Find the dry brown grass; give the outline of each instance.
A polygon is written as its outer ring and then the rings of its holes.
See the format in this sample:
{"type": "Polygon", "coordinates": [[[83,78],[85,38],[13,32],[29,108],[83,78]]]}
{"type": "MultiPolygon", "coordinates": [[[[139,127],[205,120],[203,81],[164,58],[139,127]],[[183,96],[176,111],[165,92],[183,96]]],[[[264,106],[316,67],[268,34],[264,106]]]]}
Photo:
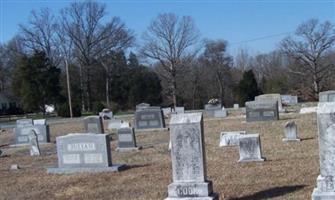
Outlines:
{"type": "MultiPolygon", "coordinates": [[[[314,114],[302,115],[293,114],[281,116],[281,120],[273,122],[263,122],[245,123],[242,118],[214,119],[205,119],[205,133],[208,179],[213,181],[214,191],[220,194],[220,199],[235,200],[253,200],[268,199],[305,200],[310,198],[319,171],[316,118],[314,114]],[[237,163],[238,157],[238,148],[219,148],[219,133],[224,130],[228,131],[241,130],[261,134],[263,155],[268,161],[260,163],[237,163]],[[299,133],[303,141],[299,143],[290,143],[286,144],[281,141],[283,134],[283,125],[289,120],[295,120],[298,126],[299,133]]],[[[30,158],[28,148],[19,148],[11,149],[2,147],[8,156],[0,157],[0,199],[116,199],[133,200],[131,199],[152,200],[164,199],[167,195],[167,187],[171,182],[171,163],[168,148],[169,132],[156,132],[137,135],[137,144],[145,146],[140,152],[121,153],[115,152],[116,140],[112,140],[112,159],[114,163],[125,163],[131,167],[127,170],[117,173],[103,173],[91,174],[87,173],[72,175],[51,175],[46,173],[46,166],[57,166],[55,144],[42,145],[43,156],[30,158]],[[10,164],[18,164],[23,168],[17,171],[9,171],[10,164]]],[[[51,125],[51,141],[55,142],[55,137],[71,132],[79,132],[83,130],[80,123],[51,125]]],[[[12,132],[8,131],[0,135],[0,144],[12,143],[14,138],[12,132]]]]}

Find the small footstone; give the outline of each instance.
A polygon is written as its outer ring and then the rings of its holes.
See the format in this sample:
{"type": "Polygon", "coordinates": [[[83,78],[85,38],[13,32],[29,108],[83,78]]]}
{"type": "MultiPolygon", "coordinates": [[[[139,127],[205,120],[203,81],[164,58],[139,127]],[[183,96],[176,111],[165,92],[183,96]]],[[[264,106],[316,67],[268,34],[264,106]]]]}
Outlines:
{"type": "Polygon", "coordinates": [[[20,169],[18,165],[17,164],[13,164],[10,166],[10,170],[16,170],[20,169]]]}

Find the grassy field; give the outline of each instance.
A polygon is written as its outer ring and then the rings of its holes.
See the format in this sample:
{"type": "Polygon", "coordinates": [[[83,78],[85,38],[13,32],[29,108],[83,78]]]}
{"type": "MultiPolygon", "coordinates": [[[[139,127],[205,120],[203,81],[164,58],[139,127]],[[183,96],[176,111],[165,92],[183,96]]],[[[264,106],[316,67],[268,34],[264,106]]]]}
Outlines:
{"type": "MultiPolygon", "coordinates": [[[[208,179],[213,181],[214,191],[220,194],[220,199],[233,200],[261,200],[265,199],[282,200],[309,200],[319,172],[316,113],[303,115],[295,114],[286,114],[281,116],[281,120],[272,122],[260,122],[246,123],[244,118],[233,116],[223,119],[205,118],[204,124],[207,160],[207,169],[208,179]],[[261,134],[262,152],[267,161],[260,163],[237,163],[239,156],[237,147],[219,148],[219,132],[224,131],[246,130],[250,133],[257,133],[261,134]],[[300,137],[303,141],[296,143],[283,143],[283,125],[290,120],[294,120],[297,124],[300,137]]],[[[116,152],[116,140],[111,141],[113,163],[123,163],[129,166],[127,170],[117,173],[103,173],[91,174],[87,173],[72,175],[51,175],[46,173],[46,167],[58,165],[55,146],[55,137],[72,132],[83,132],[82,123],[75,123],[59,124],[50,126],[52,144],[44,145],[41,148],[43,156],[37,157],[30,157],[28,148],[7,148],[6,144],[14,142],[13,132],[7,131],[0,134],[0,148],[5,151],[5,156],[0,158],[0,199],[104,199],[131,200],[135,199],[148,200],[157,200],[167,198],[167,187],[172,181],[170,154],[168,150],[169,132],[138,133],[136,137],[139,146],[143,146],[142,150],[138,152],[122,153],[116,152]],[[16,171],[9,171],[10,164],[17,164],[22,168],[16,171]]]]}

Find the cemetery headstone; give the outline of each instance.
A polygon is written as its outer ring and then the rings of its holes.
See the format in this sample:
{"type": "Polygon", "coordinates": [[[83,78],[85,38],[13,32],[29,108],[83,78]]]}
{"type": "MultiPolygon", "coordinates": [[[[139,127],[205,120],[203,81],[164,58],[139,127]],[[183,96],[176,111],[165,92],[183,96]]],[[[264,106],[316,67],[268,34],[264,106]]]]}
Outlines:
{"type": "Polygon", "coordinates": [[[277,101],[278,110],[281,112],[284,111],[283,108],[281,99],[281,95],[279,94],[262,94],[264,95],[260,95],[255,97],[255,101],[261,101],[259,102],[266,101],[277,101]]]}
{"type": "Polygon", "coordinates": [[[34,130],[37,135],[39,144],[40,143],[46,143],[50,142],[50,136],[49,125],[44,125],[38,124],[34,125],[29,123],[25,123],[23,124],[20,122],[18,122],[14,130],[15,134],[15,141],[16,145],[30,144],[29,143],[29,137],[28,137],[31,131],[34,130]]]}
{"type": "Polygon", "coordinates": [[[173,107],[173,112],[176,114],[180,114],[185,112],[185,111],[184,107],[175,107],[174,109],[173,107]]]}
{"type": "Polygon", "coordinates": [[[335,90],[329,90],[331,91],[327,91],[321,92],[319,94],[319,102],[335,102],[335,90]]]}
{"type": "Polygon", "coordinates": [[[249,122],[258,121],[262,121],[279,120],[279,116],[278,105],[277,107],[278,102],[276,101],[251,101],[245,103],[246,107],[246,121],[249,122]]]}
{"type": "Polygon", "coordinates": [[[261,143],[259,134],[248,134],[239,138],[239,150],[240,158],[238,162],[249,162],[262,161],[266,160],[262,157],[261,147],[261,143]]]}
{"type": "Polygon", "coordinates": [[[139,110],[135,112],[135,120],[134,118],[135,129],[158,129],[165,128],[165,123],[162,110],[158,107],[151,107],[143,110],[139,110]]]}
{"type": "Polygon", "coordinates": [[[227,117],[227,111],[223,106],[223,108],[219,110],[215,110],[214,113],[214,117],[219,118],[223,118],[227,117]]]}
{"type": "Polygon", "coordinates": [[[242,137],[246,134],[246,131],[232,131],[230,132],[221,132],[220,137],[220,142],[219,146],[221,147],[226,146],[238,146],[239,144],[239,138],[242,137]]]}
{"type": "Polygon", "coordinates": [[[150,104],[146,103],[141,103],[137,105],[136,106],[136,111],[142,110],[150,107],[150,104]]]}
{"type": "Polygon", "coordinates": [[[287,95],[281,95],[282,104],[285,105],[294,105],[298,103],[298,98],[297,96],[287,95]]]}
{"type": "Polygon", "coordinates": [[[220,110],[222,109],[221,104],[206,104],[205,107],[205,113],[210,117],[214,117],[214,114],[215,110],[220,110]]]}
{"type": "Polygon", "coordinates": [[[121,128],[117,130],[118,138],[118,144],[117,151],[128,151],[139,150],[139,147],[137,147],[136,142],[136,138],[134,132],[134,128],[121,128]]]}
{"type": "Polygon", "coordinates": [[[46,125],[46,119],[35,119],[37,120],[33,120],[33,124],[36,125],[46,125]]]}
{"type": "Polygon", "coordinates": [[[109,120],[106,120],[107,125],[108,129],[109,130],[118,129],[124,127],[130,127],[130,126],[129,122],[124,122],[123,120],[115,118],[113,118],[109,120]]]}
{"type": "Polygon", "coordinates": [[[104,133],[103,122],[102,117],[98,116],[87,116],[89,117],[85,117],[83,121],[84,121],[85,132],[88,133],[104,133]]]}
{"type": "Polygon", "coordinates": [[[171,151],[173,183],[168,186],[168,196],[165,200],[174,200],[178,199],[191,200],[209,200],[218,199],[218,194],[213,193],[212,182],[207,180],[206,173],[206,165],[205,146],[203,128],[203,122],[202,113],[189,113],[183,114],[173,115],[170,122],[170,134],[172,147],[171,151]]]}
{"type": "Polygon", "coordinates": [[[28,138],[29,136],[30,148],[30,155],[33,156],[38,156],[40,155],[40,151],[38,143],[37,135],[35,131],[33,130],[31,130],[29,135],[28,138]]]}
{"type": "Polygon", "coordinates": [[[299,114],[316,113],[317,109],[317,107],[304,107],[300,109],[299,114]]]}
{"type": "Polygon", "coordinates": [[[300,140],[297,136],[297,126],[295,122],[294,121],[290,121],[286,123],[284,128],[285,138],[283,138],[284,143],[285,142],[292,141],[300,141],[300,140]]]}
{"type": "Polygon", "coordinates": [[[16,121],[16,126],[19,127],[33,125],[33,120],[31,119],[20,119],[16,121]]]}
{"type": "Polygon", "coordinates": [[[56,138],[57,151],[58,161],[58,168],[47,168],[48,173],[64,173],[64,174],[80,172],[92,172],[115,171],[119,171],[125,166],[117,164],[112,165],[112,158],[110,148],[110,140],[108,135],[104,134],[77,133],[73,134],[69,134],[64,136],[60,136],[56,138]]]}
{"type": "Polygon", "coordinates": [[[236,109],[240,108],[239,107],[239,104],[234,104],[233,108],[236,109]]]}
{"type": "Polygon", "coordinates": [[[317,115],[318,132],[319,144],[320,168],[320,174],[317,178],[317,185],[312,194],[312,200],[326,200],[335,199],[335,153],[335,142],[334,138],[335,134],[335,102],[324,102],[318,104],[317,115]]]}

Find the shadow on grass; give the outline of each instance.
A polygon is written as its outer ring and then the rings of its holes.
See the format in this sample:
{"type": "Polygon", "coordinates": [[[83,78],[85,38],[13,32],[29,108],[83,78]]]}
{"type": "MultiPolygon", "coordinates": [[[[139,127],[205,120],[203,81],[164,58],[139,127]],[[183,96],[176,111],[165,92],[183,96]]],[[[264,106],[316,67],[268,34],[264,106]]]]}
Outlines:
{"type": "Polygon", "coordinates": [[[307,138],[301,138],[301,141],[310,140],[314,139],[314,137],[311,137],[307,138]]]}
{"type": "Polygon", "coordinates": [[[305,185],[295,185],[291,186],[287,186],[277,187],[272,188],[257,192],[253,194],[247,196],[235,198],[236,197],[228,199],[230,200],[262,200],[276,197],[285,195],[285,194],[294,192],[298,190],[302,189],[307,186],[305,185]]]}
{"type": "Polygon", "coordinates": [[[147,164],[139,165],[135,164],[133,165],[127,165],[123,168],[126,170],[134,168],[140,168],[144,167],[151,166],[151,164],[147,164]]]}

